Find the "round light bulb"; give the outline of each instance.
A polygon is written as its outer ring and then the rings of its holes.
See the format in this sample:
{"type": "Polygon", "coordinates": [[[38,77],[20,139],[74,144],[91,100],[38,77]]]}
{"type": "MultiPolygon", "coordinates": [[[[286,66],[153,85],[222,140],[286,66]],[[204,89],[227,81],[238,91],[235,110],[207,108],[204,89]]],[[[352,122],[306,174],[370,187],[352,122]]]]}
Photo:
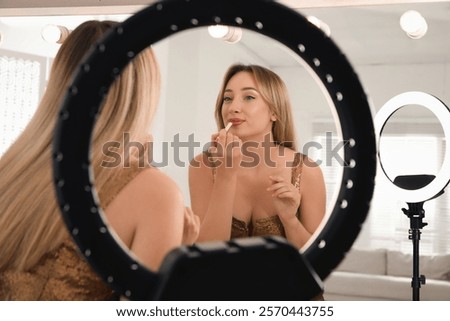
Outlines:
{"type": "Polygon", "coordinates": [[[237,27],[231,27],[230,26],[229,31],[225,37],[224,36],[224,41],[228,42],[226,43],[234,44],[238,42],[242,39],[242,29],[237,27]]]}
{"type": "Polygon", "coordinates": [[[208,31],[210,35],[214,38],[221,39],[228,43],[232,44],[236,43],[240,41],[242,37],[242,29],[238,27],[232,27],[224,25],[214,25],[208,27],[208,31]]]}
{"type": "Polygon", "coordinates": [[[229,31],[229,27],[224,25],[213,25],[208,27],[208,31],[211,37],[221,39],[219,38],[223,38],[227,35],[229,31]]]}
{"type": "Polygon", "coordinates": [[[61,44],[66,38],[70,32],[69,31],[66,27],[62,26],[54,25],[47,25],[42,29],[41,34],[42,38],[46,41],[52,43],[56,43],[61,44]]]}
{"type": "Polygon", "coordinates": [[[418,12],[414,10],[409,10],[402,14],[400,21],[400,26],[409,37],[413,39],[420,39],[426,34],[428,27],[427,23],[423,16],[418,12]]]}

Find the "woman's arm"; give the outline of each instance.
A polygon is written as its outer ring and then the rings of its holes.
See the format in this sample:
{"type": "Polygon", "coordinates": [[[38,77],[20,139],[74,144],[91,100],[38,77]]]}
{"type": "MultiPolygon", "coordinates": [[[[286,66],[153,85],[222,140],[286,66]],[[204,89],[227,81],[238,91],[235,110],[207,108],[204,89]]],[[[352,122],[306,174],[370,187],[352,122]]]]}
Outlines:
{"type": "Polygon", "coordinates": [[[286,182],[281,178],[273,178],[274,184],[268,189],[273,192],[274,204],[277,209],[279,217],[285,229],[286,237],[291,243],[300,248],[308,241],[320,224],[325,214],[326,204],[326,196],[325,185],[321,169],[314,162],[310,161],[303,165],[299,191],[290,182],[286,182]],[[300,218],[296,217],[298,205],[300,209],[300,218]]]}
{"type": "Polygon", "coordinates": [[[300,220],[306,229],[310,234],[314,233],[324,218],[326,209],[326,189],[322,171],[320,167],[311,160],[310,161],[308,166],[304,165],[301,178],[300,185],[301,202],[300,207],[300,220]]]}
{"type": "Polygon", "coordinates": [[[212,145],[210,159],[204,154],[199,155],[191,162],[189,170],[189,180],[191,203],[194,213],[200,217],[200,230],[198,241],[226,240],[230,240],[232,219],[237,180],[237,172],[239,168],[242,157],[241,150],[242,142],[238,137],[222,129],[219,133],[212,135],[211,139],[212,145]],[[212,162],[214,162],[215,172],[215,177],[213,177],[212,168],[212,162]]]}
{"type": "Polygon", "coordinates": [[[231,235],[232,213],[233,209],[237,178],[236,174],[231,173],[227,174],[217,169],[215,178],[213,183],[212,168],[208,165],[209,163],[206,155],[202,154],[194,158],[189,169],[189,182],[191,205],[194,213],[200,217],[200,230],[197,242],[217,240],[229,240],[231,235]]]}

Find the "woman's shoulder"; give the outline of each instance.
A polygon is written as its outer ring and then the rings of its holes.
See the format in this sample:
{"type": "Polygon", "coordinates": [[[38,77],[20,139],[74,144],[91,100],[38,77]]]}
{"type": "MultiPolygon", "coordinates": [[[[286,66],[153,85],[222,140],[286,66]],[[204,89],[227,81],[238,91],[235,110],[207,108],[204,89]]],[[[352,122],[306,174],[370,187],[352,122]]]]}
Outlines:
{"type": "Polygon", "coordinates": [[[295,167],[301,164],[304,158],[304,155],[295,150],[292,149],[284,146],[279,146],[278,154],[277,156],[282,163],[288,165],[288,167],[295,167]]]}
{"type": "Polygon", "coordinates": [[[143,169],[130,181],[128,183],[126,187],[136,192],[145,194],[149,192],[156,194],[156,195],[173,194],[176,196],[181,192],[178,186],[175,181],[166,174],[156,168],[151,167],[149,168],[143,169]]]}
{"type": "Polygon", "coordinates": [[[307,181],[312,184],[313,183],[318,183],[323,181],[323,174],[322,170],[320,166],[320,162],[314,160],[306,155],[303,155],[302,159],[302,179],[307,181]]]}
{"type": "Polygon", "coordinates": [[[307,155],[300,152],[287,147],[281,146],[280,147],[280,155],[293,166],[296,167],[300,166],[303,167],[317,168],[319,171],[320,169],[319,163],[315,161],[310,157],[307,155]]]}
{"type": "Polygon", "coordinates": [[[103,207],[107,207],[120,195],[126,194],[130,191],[137,194],[150,191],[157,193],[169,192],[173,193],[177,192],[178,187],[172,179],[155,167],[145,166],[138,166],[133,163],[132,165],[121,169],[109,178],[109,180],[100,191],[100,199],[103,207]],[[161,186],[161,189],[156,188],[161,186]]]}
{"type": "MultiPolygon", "coordinates": [[[[168,200],[182,202],[183,199],[181,191],[175,181],[163,172],[154,167],[146,167],[137,169],[123,169],[124,173],[120,175],[121,179],[117,180],[113,185],[121,185],[121,188],[116,193],[112,193],[107,197],[111,201],[103,203],[104,207],[115,207],[121,203],[127,203],[127,206],[140,207],[144,207],[149,206],[162,200],[168,200]]],[[[110,192],[113,192],[110,188],[110,192]]]]}
{"type": "Polygon", "coordinates": [[[131,242],[132,238],[129,232],[134,230],[135,227],[140,225],[144,222],[148,222],[157,219],[161,213],[167,213],[163,216],[168,216],[168,213],[174,213],[184,208],[184,198],[181,191],[176,183],[166,174],[154,168],[146,168],[141,170],[133,179],[128,182],[109,205],[106,209],[106,213],[108,218],[115,229],[119,230],[119,234],[125,242],[127,244],[131,242]]]}

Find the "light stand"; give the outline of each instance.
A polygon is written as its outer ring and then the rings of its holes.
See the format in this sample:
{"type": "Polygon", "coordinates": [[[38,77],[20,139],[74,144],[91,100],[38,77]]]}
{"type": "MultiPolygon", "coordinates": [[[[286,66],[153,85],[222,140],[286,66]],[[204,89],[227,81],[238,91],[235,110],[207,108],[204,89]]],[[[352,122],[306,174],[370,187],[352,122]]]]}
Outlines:
{"type": "Polygon", "coordinates": [[[413,301],[420,301],[420,295],[419,293],[421,285],[426,283],[426,279],[424,275],[419,275],[419,242],[421,233],[420,229],[421,229],[428,224],[422,222],[425,212],[423,208],[424,201],[420,203],[407,203],[409,208],[409,209],[402,208],[403,213],[409,217],[410,221],[409,238],[413,243],[413,274],[412,279],[411,286],[413,290],[412,297],[413,301]]]}
{"type": "Polygon", "coordinates": [[[413,275],[411,285],[413,289],[413,300],[416,301],[420,300],[419,292],[421,284],[425,284],[425,276],[419,274],[419,244],[421,232],[420,230],[428,224],[422,221],[425,215],[423,207],[424,202],[435,198],[443,194],[445,187],[450,183],[450,110],[441,100],[434,96],[426,93],[413,91],[400,94],[390,99],[378,112],[375,118],[375,126],[378,133],[378,144],[380,144],[380,139],[385,125],[388,120],[398,109],[411,105],[420,105],[430,110],[437,118],[440,121],[446,137],[445,144],[446,153],[443,160],[441,168],[437,175],[410,175],[398,176],[392,181],[386,172],[381,159],[380,148],[378,151],[379,161],[382,169],[388,179],[394,184],[392,186],[397,195],[408,204],[408,209],[402,209],[403,213],[410,219],[409,239],[413,241],[413,275]]]}
{"type": "MultiPolygon", "coordinates": [[[[425,216],[425,211],[423,208],[425,201],[420,202],[407,202],[408,206],[408,209],[402,208],[403,213],[408,216],[410,220],[409,239],[412,240],[413,246],[413,273],[411,285],[412,289],[412,297],[413,301],[420,301],[420,291],[421,285],[426,283],[426,278],[424,275],[420,275],[419,270],[419,244],[421,232],[420,230],[428,224],[422,221],[425,216]]],[[[395,178],[393,183],[399,187],[404,189],[411,190],[422,188],[430,183],[435,179],[435,175],[406,175],[404,176],[398,176],[395,178]]],[[[430,199],[433,199],[443,194],[445,190],[443,190],[430,199]]]]}

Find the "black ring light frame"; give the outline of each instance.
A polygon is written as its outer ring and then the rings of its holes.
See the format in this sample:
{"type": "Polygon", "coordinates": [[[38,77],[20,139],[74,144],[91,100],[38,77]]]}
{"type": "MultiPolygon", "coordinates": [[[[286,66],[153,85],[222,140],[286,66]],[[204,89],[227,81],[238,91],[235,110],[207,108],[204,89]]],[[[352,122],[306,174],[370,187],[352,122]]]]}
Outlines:
{"type": "Polygon", "coordinates": [[[342,129],[342,136],[345,142],[344,155],[346,165],[336,203],[327,223],[303,255],[321,279],[325,279],[340,262],[355,240],[367,215],[373,192],[376,167],[376,146],[371,111],[364,91],[357,76],[345,56],[330,39],[298,13],[274,1],[262,0],[169,0],[155,3],[129,18],[107,35],[93,50],[80,66],[79,70],[65,97],[56,126],[53,155],[54,177],[58,201],[66,224],[79,248],[93,268],[119,293],[135,300],[149,299],[148,289],[158,284],[158,274],[145,268],[121,246],[109,230],[98,202],[89,156],[91,136],[102,101],[114,79],[134,56],[150,45],[178,32],[197,27],[221,24],[240,27],[258,32],[278,41],[288,47],[307,63],[323,84],[336,110],[342,129]]]}

